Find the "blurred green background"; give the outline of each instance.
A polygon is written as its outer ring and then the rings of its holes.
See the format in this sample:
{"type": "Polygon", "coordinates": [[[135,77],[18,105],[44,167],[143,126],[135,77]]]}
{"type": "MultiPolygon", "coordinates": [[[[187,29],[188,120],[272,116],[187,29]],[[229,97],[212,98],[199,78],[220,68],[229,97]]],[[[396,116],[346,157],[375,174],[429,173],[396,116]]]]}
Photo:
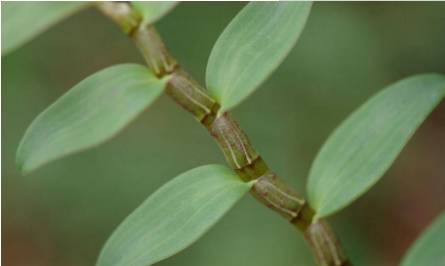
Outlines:
{"type": "MultiPolygon", "coordinates": [[[[20,176],[14,165],[15,152],[19,141],[27,127],[38,114],[80,80],[105,67],[124,62],[144,62],[135,47],[114,24],[91,7],[74,15],[2,59],[2,218],[2,263],[13,266],[58,265],[93,265],[102,245],[115,227],[150,194],[171,178],[186,170],[209,163],[225,163],[222,154],[203,128],[165,95],[114,139],[101,146],[50,164],[27,176],[20,176]]],[[[424,72],[445,72],[445,3],[318,3],[314,5],[311,16],[298,44],[272,77],[251,97],[233,112],[272,169],[303,193],[310,165],[317,151],[329,134],[347,115],[374,93],[388,84],[412,74],[424,72]]],[[[383,179],[373,189],[347,209],[330,218],[354,265],[396,265],[407,247],[424,228],[445,206],[445,103],[441,103],[412,139],[383,179]]],[[[247,196],[205,236],[189,248],[158,265],[179,265],[214,266],[239,265],[271,266],[314,265],[312,256],[302,236],[282,219],[247,196]]],[[[171,51],[200,82],[204,80],[206,62],[213,44],[224,27],[245,3],[201,3],[180,4],[157,24],[171,51]]]]}

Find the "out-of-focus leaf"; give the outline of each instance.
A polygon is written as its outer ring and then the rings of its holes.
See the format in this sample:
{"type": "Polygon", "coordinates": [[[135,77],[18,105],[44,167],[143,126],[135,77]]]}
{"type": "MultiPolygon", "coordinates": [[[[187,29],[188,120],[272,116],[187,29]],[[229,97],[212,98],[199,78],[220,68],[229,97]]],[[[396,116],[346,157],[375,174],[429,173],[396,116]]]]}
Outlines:
{"type": "Polygon", "coordinates": [[[17,165],[24,174],[48,162],[64,156],[99,144],[111,138],[156,99],[161,93],[166,83],[166,79],[159,80],[144,66],[133,64],[123,64],[104,69],[85,79],[75,86],[38,116],[27,130],[19,146],[17,154],[17,165]]]}
{"type": "Polygon", "coordinates": [[[70,15],[88,4],[87,2],[3,2],[1,11],[2,15],[2,27],[1,31],[2,39],[2,55],[3,55],[22,45],[62,19],[70,15]]]}
{"type": "Polygon", "coordinates": [[[442,213],[422,234],[409,249],[401,263],[402,266],[409,266],[432,265],[445,265],[444,238],[445,240],[445,213],[442,213]]]}
{"type": "Polygon", "coordinates": [[[344,121],[332,134],[321,149],[314,162],[311,169],[308,184],[308,190],[309,202],[316,211],[318,217],[328,216],[349,204],[374,185],[389,167],[418,127],[445,95],[445,76],[437,74],[423,74],[404,79],[387,87],[370,99],[344,121]]]}
{"type": "Polygon", "coordinates": [[[199,238],[225,214],[252,186],[252,182],[248,183],[243,182],[232,170],[220,165],[207,165],[190,170],[178,176],[159,189],[131,214],[125,220],[117,229],[106,243],[98,259],[97,266],[147,266],[164,259],[180,251],[190,245],[199,238]]]}
{"type": "Polygon", "coordinates": [[[241,102],[259,86],[278,66],[284,59],[296,42],[303,29],[309,14],[311,6],[311,2],[251,2],[234,18],[220,36],[214,46],[207,65],[206,78],[208,89],[222,106],[222,110],[230,109],[241,102]]]}
{"type": "Polygon", "coordinates": [[[134,1],[136,2],[132,2],[132,5],[141,13],[143,17],[144,23],[151,24],[155,22],[167,14],[170,10],[174,8],[177,3],[178,2],[172,1],[161,1],[157,2],[151,1],[148,2],[144,1],[134,1]]]}

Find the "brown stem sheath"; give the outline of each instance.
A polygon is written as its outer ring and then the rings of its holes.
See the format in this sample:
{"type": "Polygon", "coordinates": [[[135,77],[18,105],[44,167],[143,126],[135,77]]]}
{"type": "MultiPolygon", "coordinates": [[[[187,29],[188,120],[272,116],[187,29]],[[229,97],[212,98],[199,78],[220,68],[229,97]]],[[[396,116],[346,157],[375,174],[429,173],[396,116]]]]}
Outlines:
{"type": "Polygon", "coordinates": [[[228,112],[218,115],[219,105],[198,82],[192,79],[179,65],[171,55],[154,27],[150,25],[143,24],[141,17],[127,2],[100,2],[96,5],[103,13],[117,23],[128,36],[135,42],[145,59],[149,67],[159,78],[169,74],[170,78],[166,90],[167,94],[186,110],[190,112],[210,133],[221,149],[228,163],[244,181],[256,180],[250,192],[253,196],[266,206],[282,216],[304,233],[305,237],[310,245],[319,264],[323,266],[347,266],[351,265],[342,251],[340,243],[326,221],[322,220],[313,221],[314,212],[304,199],[293,189],[282,181],[277,175],[270,170],[262,158],[255,150],[246,135],[228,112]]]}

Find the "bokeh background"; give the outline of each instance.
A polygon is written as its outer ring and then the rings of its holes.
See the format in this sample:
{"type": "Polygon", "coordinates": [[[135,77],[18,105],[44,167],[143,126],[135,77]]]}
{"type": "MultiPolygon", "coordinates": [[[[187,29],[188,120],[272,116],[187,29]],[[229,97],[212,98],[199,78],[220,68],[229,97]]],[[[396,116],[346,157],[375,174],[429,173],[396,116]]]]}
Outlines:
{"type": "MultiPolygon", "coordinates": [[[[105,67],[124,62],[144,63],[130,40],[120,33],[116,26],[92,7],[58,24],[19,49],[2,58],[2,245],[2,263],[13,266],[93,265],[102,245],[115,227],[150,194],[171,178],[186,170],[209,163],[224,163],[223,156],[205,130],[166,96],[160,99],[114,139],[101,146],[54,162],[27,176],[20,176],[14,165],[16,148],[26,128],[38,114],[80,80],[105,67]]],[[[233,112],[261,154],[276,172],[303,193],[311,162],[327,136],[346,116],[375,92],[398,79],[420,72],[445,72],[445,3],[319,3],[314,5],[308,24],[297,45],[272,77],[253,95],[233,112]]],[[[329,218],[355,265],[396,265],[408,246],[445,206],[445,103],[442,102],[414,136],[382,180],[370,191],[348,208],[329,218]]],[[[209,265],[302,266],[315,264],[302,236],[278,216],[247,196],[206,235],[191,247],[158,264],[167,266],[184,265],[205,266],[209,265]]],[[[245,3],[201,3],[180,4],[157,24],[171,51],[200,82],[204,80],[206,62],[213,44],[224,27],[245,3]]]]}

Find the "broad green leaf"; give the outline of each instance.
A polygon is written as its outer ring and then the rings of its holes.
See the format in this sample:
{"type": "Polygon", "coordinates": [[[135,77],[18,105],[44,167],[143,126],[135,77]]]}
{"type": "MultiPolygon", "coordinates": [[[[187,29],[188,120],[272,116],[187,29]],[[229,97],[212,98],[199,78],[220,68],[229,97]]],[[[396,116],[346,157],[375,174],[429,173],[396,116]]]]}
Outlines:
{"type": "Polygon", "coordinates": [[[108,240],[102,250],[97,263],[98,266],[147,266],[173,255],[189,246],[204,234],[250,189],[253,183],[245,183],[231,170],[223,166],[217,165],[209,165],[196,168],[179,175],[158,190],[146,200],[131,214],[125,219],[108,240]]]}
{"type": "Polygon", "coordinates": [[[308,186],[309,203],[317,212],[318,217],[327,216],[343,208],[368,190],[371,186],[375,184],[389,167],[418,127],[445,95],[445,76],[437,74],[424,74],[407,78],[388,86],[370,99],[347,118],[332,134],[321,149],[312,166],[309,177],[308,186]]]}
{"type": "Polygon", "coordinates": [[[211,52],[206,71],[206,79],[207,87],[222,107],[222,111],[230,109],[241,102],[249,95],[275,70],[292,48],[296,42],[303,29],[309,14],[311,6],[311,2],[251,2],[232,20],[217,40],[211,52]]]}
{"type": "Polygon", "coordinates": [[[2,6],[1,10],[2,16],[2,27],[1,31],[2,43],[2,55],[3,55],[22,45],[44,31],[51,26],[66,17],[88,4],[87,2],[2,2],[2,6]]]}
{"type": "Polygon", "coordinates": [[[422,234],[409,249],[402,261],[401,266],[437,265],[445,265],[445,247],[444,243],[445,237],[445,213],[442,213],[422,234]]]}
{"type": "Polygon", "coordinates": [[[149,2],[143,1],[135,1],[137,2],[132,2],[132,4],[142,15],[143,19],[143,23],[150,24],[154,23],[155,22],[165,15],[172,9],[174,8],[177,3],[178,2],[172,1],[156,1],[158,2],[150,1],[149,2]]]}
{"type": "Polygon", "coordinates": [[[35,119],[27,130],[19,146],[17,154],[17,165],[24,174],[48,162],[64,156],[99,144],[111,138],[156,99],[161,93],[166,83],[166,79],[159,80],[145,67],[134,64],[123,64],[104,69],[85,79],[75,86],[39,115],[35,119]]]}

